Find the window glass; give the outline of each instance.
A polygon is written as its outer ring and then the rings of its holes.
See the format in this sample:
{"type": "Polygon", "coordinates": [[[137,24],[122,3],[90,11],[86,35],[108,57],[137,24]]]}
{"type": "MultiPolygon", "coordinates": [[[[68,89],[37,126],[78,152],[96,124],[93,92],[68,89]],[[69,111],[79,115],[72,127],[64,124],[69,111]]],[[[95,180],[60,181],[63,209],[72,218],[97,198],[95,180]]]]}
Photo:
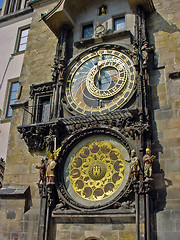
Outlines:
{"type": "Polygon", "coordinates": [[[24,51],[26,48],[26,44],[21,44],[19,47],[19,52],[22,51],[24,51]]]}
{"type": "Polygon", "coordinates": [[[16,94],[19,87],[19,82],[14,82],[10,84],[12,85],[11,86],[9,95],[9,99],[8,104],[6,117],[11,117],[12,115],[12,109],[10,105],[16,102],[17,98],[16,99],[16,94]]]}
{"type": "Polygon", "coordinates": [[[122,17],[114,19],[114,30],[116,31],[125,29],[126,25],[125,27],[125,17],[122,17]]]}
{"type": "Polygon", "coordinates": [[[15,0],[11,0],[11,4],[10,13],[13,12],[15,12],[15,5],[16,1],[15,0]]]}
{"type": "MultiPolygon", "coordinates": [[[[4,15],[20,10],[21,6],[21,4],[22,0],[7,0],[5,6],[4,15]]],[[[1,9],[1,5],[3,1],[1,0],[0,1],[0,7],[1,9]]]]}
{"type": "Polygon", "coordinates": [[[21,37],[25,37],[28,36],[29,32],[29,28],[27,29],[22,30],[21,35],[21,37]]]}
{"type": "Polygon", "coordinates": [[[0,3],[0,9],[2,9],[3,1],[1,0],[0,3]]]}
{"type": "Polygon", "coordinates": [[[48,122],[50,118],[50,97],[46,97],[44,98],[40,98],[39,102],[38,115],[38,122],[48,122]]]}
{"type": "Polygon", "coordinates": [[[25,38],[21,38],[20,43],[20,45],[25,44],[26,44],[27,40],[27,37],[23,37],[25,38]]]}
{"type": "Polygon", "coordinates": [[[18,52],[22,51],[26,49],[27,41],[29,32],[29,28],[25,28],[27,29],[22,29],[20,35],[19,44],[17,52],[18,50],[18,52]]]}
{"type": "Polygon", "coordinates": [[[94,33],[93,28],[93,24],[88,24],[90,25],[83,26],[83,32],[82,37],[85,38],[91,38],[93,35],[93,31],[94,33]]]}

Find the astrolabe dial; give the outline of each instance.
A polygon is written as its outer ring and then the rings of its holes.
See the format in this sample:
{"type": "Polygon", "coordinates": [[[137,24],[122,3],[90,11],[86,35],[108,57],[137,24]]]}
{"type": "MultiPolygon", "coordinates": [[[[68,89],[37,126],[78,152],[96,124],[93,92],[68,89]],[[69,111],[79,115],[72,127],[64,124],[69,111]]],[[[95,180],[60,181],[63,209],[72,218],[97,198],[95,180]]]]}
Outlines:
{"type": "Polygon", "coordinates": [[[125,151],[123,147],[112,141],[112,142],[105,140],[101,137],[96,140],[92,140],[90,137],[87,142],[79,146],[77,150],[73,151],[73,156],[69,158],[68,163],[66,167],[65,181],[68,191],[72,197],[81,201],[89,201],[94,202],[107,200],[115,196],[120,189],[123,188],[126,177],[125,176],[128,170],[126,162],[122,153],[125,151]]]}
{"type": "Polygon", "coordinates": [[[102,49],[95,51],[82,56],[78,61],[73,64],[69,73],[66,84],[66,97],[67,101],[71,108],[79,113],[83,114],[96,113],[105,113],[110,112],[126,104],[132,95],[135,85],[135,71],[133,63],[129,57],[121,51],[109,49],[102,49]]]}
{"type": "Polygon", "coordinates": [[[94,96],[98,98],[108,98],[113,96],[116,94],[120,91],[121,91],[127,81],[128,76],[126,71],[125,66],[122,62],[112,59],[108,59],[100,61],[100,64],[98,64],[92,68],[89,72],[87,76],[86,82],[87,90],[94,96]]]}

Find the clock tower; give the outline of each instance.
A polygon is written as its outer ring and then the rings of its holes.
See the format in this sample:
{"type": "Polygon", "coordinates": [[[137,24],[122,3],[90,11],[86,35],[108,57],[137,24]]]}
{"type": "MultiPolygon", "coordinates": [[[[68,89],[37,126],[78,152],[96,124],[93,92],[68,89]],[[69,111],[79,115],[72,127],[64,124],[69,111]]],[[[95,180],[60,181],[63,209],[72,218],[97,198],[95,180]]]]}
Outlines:
{"type": "Polygon", "coordinates": [[[144,171],[145,165],[151,174],[153,156],[148,152],[145,156],[146,148],[151,147],[150,96],[148,69],[148,61],[152,47],[148,45],[146,33],[145,14],[155,11],[152,1],[94,1],[65,1],[58,2],[52,10],[42,15],[41,19],[58,38],[52,73],[52,80],[31,86],[30,93],[31,101],[34,106],[30,125],[18,127],[30,150],[36,150],[47,151],[48,156],[45,161],[46,171],[38,185],[41,199],[39,229],[38,239],[62,239],[64,227],[70,232],[76,229],[77,239],[87,240],[116,239],[152,239],[152,218],[150,209],[152,201],[150,197],[153,182],[150,174],[144,171]],[[77,231],[79,225],[82,231],[77,231]],[[110,230],[105,234],[106,228],[110,230]],[[107,233],[111,235],[108,239],[107,233]]]}

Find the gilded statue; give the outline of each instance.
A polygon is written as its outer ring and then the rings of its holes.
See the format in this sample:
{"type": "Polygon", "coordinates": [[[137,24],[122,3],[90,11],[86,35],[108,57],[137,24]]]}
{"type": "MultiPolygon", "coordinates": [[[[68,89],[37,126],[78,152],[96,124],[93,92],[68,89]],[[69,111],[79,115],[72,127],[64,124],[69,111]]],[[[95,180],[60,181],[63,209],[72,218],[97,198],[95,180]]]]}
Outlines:
{"type": "Polygon", "coordinates": [[[55,173],[54,171],[57,163],[57,159],[60,151],[61,149],[61,147],[59,148],[58,149],[53,151],[53,153],[52,153],[47,149],[46,149],[48,156],[48,160],[46,172],[46,182],[47,186],[49,184],[55,184],[54,180],[55,178],[55,173]]]}
{"type": "Polygon", "coordinates": [[[101,6],[100,10],[100,14],[98,15],[105,15],[106,13],[106,6],[102,5],[104,6],[101,6]]]}

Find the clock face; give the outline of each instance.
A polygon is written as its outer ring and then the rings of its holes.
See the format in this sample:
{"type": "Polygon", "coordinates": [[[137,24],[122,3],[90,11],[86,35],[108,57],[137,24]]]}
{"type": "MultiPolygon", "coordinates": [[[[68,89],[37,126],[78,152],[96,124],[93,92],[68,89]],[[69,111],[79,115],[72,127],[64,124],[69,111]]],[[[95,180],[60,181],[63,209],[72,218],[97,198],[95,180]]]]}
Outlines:
{"type": "Polygon", "coordinates": [[[135,82],[135,70],[133,64],[131,60],[128,56],[121,52],[116,50],[106,49],[100,49],[97,51],[95,51],[84,56],[77,62],[72,67],[68,76],[66,86],[66,97],[68,102],[72,109],[82,114],[103,113],[110,112],[124,105],[128,101],[132,94],[134,88],[135,82]]]}
{"type": "Polygon", "coordinates": [[[129,155],[127,151],[124,146],[119,143],[115,138],[109,137],[105,135],[95,135],[87,138],[76,145],[69,154],[66,161],[64,169],[64,181],[66,189],[72,198],[76,201],[86,206],[97,206],[103,204],[107,201],[114,199],[124,188],[129,177],[130,168],[129,163],[125,160],[129,160],[129,155]]]}

